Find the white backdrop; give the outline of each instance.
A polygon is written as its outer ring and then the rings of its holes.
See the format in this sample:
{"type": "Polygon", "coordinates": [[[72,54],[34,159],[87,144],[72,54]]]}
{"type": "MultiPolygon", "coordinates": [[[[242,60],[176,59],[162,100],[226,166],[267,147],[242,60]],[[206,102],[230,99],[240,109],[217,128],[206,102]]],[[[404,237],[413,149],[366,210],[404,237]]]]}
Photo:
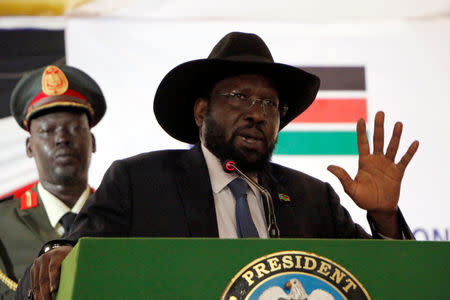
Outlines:
{"type": "MultiPolygon", "coordinates": [[[[449,168],[450,138],[447,117],[450,107],[448,99],[450,61],[448,57],[450,46],[450,23],[445,21],[427,22],[379,22],[332,25],[248,22],[158,22],[117,19],[74,19],[68,23],[66,37],[68,62],[85,70],[97,80],[104,91],[108,102],[108,110],[105,118],[95,131],[99,148],[91,167],[91,181],[97,185],[107,166],[115,159],[157,149],[188,147],[168,137],[155,121],[152,108],[153,96],[160,81],[171,68],[185,61],[206,57],[221,37],[233,30],[257,33],[266,41],[276,61],[296,65],[321,66],[332,66],[363,65],[366,69],[369,129],[372,133],[373,114],[380,109],[386,112],[386,132],[389,137],[394,121],[401,120],[404,124],[404,133],[399,153],[404,153],[411,142],[417,138],[420,142],[419,151],[407,170],[402,188],[400,204],[407,219],[413,229],[419,229],[416,236],[421,239],[433,238],[433,230],[441,237],[448,239],[449,196],[445,189],[450,182],[449,168]]],[[[365,214],[346,196],[337,180],[325,168],[331,163],[343,166],[354,176],[357,168],[357,156],[274,156],[274,161],[303,171],[331,183],[341,197],[343,202],[357,221],[367,228],[365,214]]]]}
{"type": "MultiPolygon", "coordinates": [[[[89,180],[94,187],[98,185],[105,171],[113,160],[149,151],[170,148],[187,148],[188,145],[173,140],[159,126],[153,116],[153,96],[160,81],[170,69],[185,61],[206,57],[221,37],[232,30],[257,33],[266,41],[276,61],[296,65],[319,66],[364,66],[366,71],[366,91],[368,107],[368,132],[373,132],[372,121],[377,110],[386,111],[386,137],[390,136],[394,122],[400,120],[404,125],[404,132],[399,154],[403,154],[411,142],[417,139],[421,142],[418,152],[407,169],[401,193],[400,206],[418,239],[449,239],[449,197],[446,188],[450,182],[450,161],[448,157],[450,150],[450,126],[446,117],[450,109],[449,96],[450,60],[448,56],[450,48],[450,21],[421,21],[366,22],[347,24],[314,24],[251,22],[221,22],[217,21],[191,22],[135,20],[120,18],[81,18],[69,20],[66,27],[66,50],[68,64],[81,68],[98,81],[106,96],[108,107],[104,120],[93,130],[97,140],[97,152],[93,158],[89,180]]],[[[342,189],[340,183],[325,168],[330,164],[337,164],[347,169],[351,175],[355,175],[357,164],[357,156],[274,156],[274,161],[303,171],[331,184],[341,197],[343,203],[350,211],[355,220],[367,229],[365,213],[355,206],[342,189]]]]}

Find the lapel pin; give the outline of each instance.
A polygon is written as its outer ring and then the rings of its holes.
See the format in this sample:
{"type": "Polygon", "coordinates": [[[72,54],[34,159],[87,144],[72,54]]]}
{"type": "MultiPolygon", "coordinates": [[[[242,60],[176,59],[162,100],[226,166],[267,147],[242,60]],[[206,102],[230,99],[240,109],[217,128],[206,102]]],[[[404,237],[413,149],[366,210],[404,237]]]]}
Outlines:
{"type": "Polygon", "coordinates": [[[279,193],[278,195],[280,200],[282,201],[289,202],[290,200],[290,196],[288,195],[279,193]]]}

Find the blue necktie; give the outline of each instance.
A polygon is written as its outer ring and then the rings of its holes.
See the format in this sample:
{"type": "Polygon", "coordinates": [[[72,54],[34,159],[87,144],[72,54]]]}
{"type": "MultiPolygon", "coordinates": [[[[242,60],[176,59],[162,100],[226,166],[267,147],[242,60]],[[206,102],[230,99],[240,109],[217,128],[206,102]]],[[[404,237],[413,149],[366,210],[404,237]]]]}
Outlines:
{"type": "Polygon", "coordinates": [[[247,188],[248,186],[246,182],[239,178],[237,178],[228,184],[228,185],[236,200],[236,209],[235,211],[236,215],[237,233],[239,238],[259,237],[257,230],[251,216],[247,200],[247,188]]]}

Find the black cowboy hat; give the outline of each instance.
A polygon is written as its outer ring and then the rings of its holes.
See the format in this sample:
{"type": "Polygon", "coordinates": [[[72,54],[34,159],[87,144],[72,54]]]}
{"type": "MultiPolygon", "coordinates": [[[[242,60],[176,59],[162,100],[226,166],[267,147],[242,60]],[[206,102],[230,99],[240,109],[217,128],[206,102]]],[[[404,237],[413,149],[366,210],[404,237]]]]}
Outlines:
{"type": "Polygon", "coordinates": [[[207,96],[214,84],[223,79],[240,74],[260,74],[271,78],[274,82],[279,95],[280,102],[287,104],[289,108],[285,116],[280,119],[280,130],[309,107],[314,100],[319,89],[320,79],[316,76],[300,69],[286,64],[275,63],[267,46],[258,35],[238,32],[232,32],[223,37],[213,49],[207,59],[201,59],[187,62],[177,66],[168,73],[161,82],[157,90],[154,101],[154,113],[159,123],[166,132],[177,140],[192,144],[198,142],[199,138],[198,128],[195,122],[193,108],[197,97],[207,96]]]}

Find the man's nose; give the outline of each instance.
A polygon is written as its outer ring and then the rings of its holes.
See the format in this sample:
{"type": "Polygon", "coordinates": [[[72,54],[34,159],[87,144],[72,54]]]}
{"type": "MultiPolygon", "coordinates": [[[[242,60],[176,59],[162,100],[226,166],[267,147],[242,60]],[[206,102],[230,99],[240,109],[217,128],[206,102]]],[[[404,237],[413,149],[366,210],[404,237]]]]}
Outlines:
{"type": "Polygon", "coordinates": [[[63,128],[56,131],[55,140],[56,144],[66,144],[66,145],[70,144],[71,140],[71,136],[70,132],[66,129],[63,128]]]}
{"type": "Polygon", "coordinates": [[[258,99],[252,99],[252,104],[248,109],[246,113],[246,119],[252,119],[254,122],[259,123],[264,122],[266,121],[266,117],[265,108],[262,101],[258,99]]]}

